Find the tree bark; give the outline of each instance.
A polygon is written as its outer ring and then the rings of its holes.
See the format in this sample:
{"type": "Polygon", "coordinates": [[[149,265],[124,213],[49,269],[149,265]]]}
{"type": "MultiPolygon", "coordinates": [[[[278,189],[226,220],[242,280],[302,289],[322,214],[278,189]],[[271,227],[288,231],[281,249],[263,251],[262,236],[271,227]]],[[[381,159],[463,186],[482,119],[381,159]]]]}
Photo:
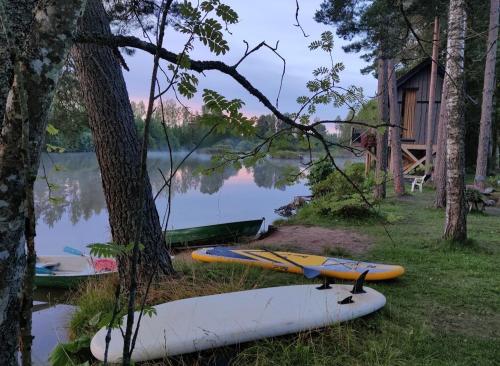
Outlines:
{"type": "Polygon", "coordinates": [[[497,48],[497,44],[499,20],[499,10],[500,0],[491,0],[489,27],[488,38],[486,50],[487,53],[485,65],[481,112],[479,141],[478,142],[478,148],[475,177],[475,185],[481,190],[486,189],[486,180],[488,164],[488,157],[490,148],[492,129],[493,99],[495,88],[495,72],[497,48]]]}
{"type": "Polygon", "coordinates": [[[77,20],[83,8],[84,0],[53,0],[41,2],[34,12],[33,21],[28,39],[23,53],[14,50],[13,67],[17,70],[14,74],[6,100],[0,137],[0,235],[2,239],[0,243],[0,365],[17,365],[17,355],[21,299],[21,290],[26,267],[25,244],[26,194],[34,180],[32,172],[37,170],[47,121],[48,112],[56,85],[59,78],[71,44],[77,20]],[[23,134],[28,140],[26,144],[22,143],[23,134]],[[33,169],[26,171],[28,165],[33,169]]]}
{"type": "Polygon", "coordinates": [[[13,62],[21,51],[26,39],[33,17],[33,11],[37,0],[26,0],[22,1],[16,0],[4,0],[2,4],[3,9],[0,9],[0,15],[5,28],[0,31],[0,125],[1,130],[7,97],[14,77],[14,66],[13,62]]]}
{"type": "Polygon", "coordinates": [[[493,116],[492,133],[492,144],[490,160],[490,168],[492,172],[496,172],[499,166],[498,157],[499,154],[498,149],[498,139],[499,135],[498,120],[496,117],[495,106],[494,109],[493,116]]]}
{"type": "Polygon", "coordinates": [[[464,59],[466,24],[466,10],[465,0],[450,0],[448,28],[448,38],[446,72],[450,80],[448,87],[448,93],[446,104],[448,121],[447,126],[447,189],[446,216],[444,234],[444,238],[455,241],[464,242],[467,238],[465,188],[465,121],[464,116],[465,110],[464,77],[464,59]]]}
{"type": "MultiPolygon", "coordinates": [[[[20,342],[21,360],[23,366],[32,366],[32,342],[34,338],[32,334],[32,314],[34,290],[34,282],[36,271],[36,259],[35,240],[36,230],[35,232],[36,222],[34,207],[33,184],[28,178],[29,183],[27,187],[26,198],[26,207],[25,231],[27,253],[26,260],[26,271],[23,283],[23,290],[20,319],[20,342]]],[[[28,168],[30,172],[32,168],[28,168]]]]}
{"type": "MultiPolygon", "coordinates": [[[[386,127],[383,131],[377,131],[376,140],[376,159],[375,178],[374,199],[384,199],[386,196],[387,155],[388,145],[388,129],[386,127]]],[[[384,57],[379,57],[378,62],[378,106],[379,120],[383,123],[387,123],[389,119],[388,110],[388,97],[387,61],[384,57]]]]}
{"type": "Polygon", "coordinates": [[[442,208],[446,207],[446,166],[447,126],[447,121],[446,104],[449,79],[446,74],[443,83],[439,116],[438,123],[437,147],[435,163],[435,168],[433,174],[433,178],[436,189],[434,204],[436,208],[442,208]]]}
{"type": "MultiPolygon", "coordinates": [[[[132,243],[138,238],[144,249],[138,262],[139,276],[147,275],[157,268],[165,274],[174,273],[167,249],[153,197],[148,175],[141,181],[141,167],[140,142],[135,127],[133,114],[120,64],[111,48],[93,44],[77,44],[73,49],[72,54],[75,61],[77,75],[80,82],[92,132],[109,214],[109,222],[114,243],[125,245],[132,243]],[[143,200],[144,216],[138,215],[137,208],[141,206],[138,201],[141,196],[143,200]],[[145,192],[139,194],[141,186],[145,192]]],[[[101,0],[89,0],[85,13],[79,26],[79,32],[93,32],[111,35],[110,25],[101,0]]],[[[119,258],[119,269],[123,288],[128,288],[130,268],[129,258],[119,258]]]]}
{"type": "Polygon", "coordinates": [[[429,93],[427,123],[426,134],[426,145],[425,174],[431,174],[433,165],[433,138],[435,106],[435,98],[437,75],[439,44],[440,32],[439,23],[439,18],[440,17],[436,16],[434,22],[433,39],[432,60],[429,91],[429,93]]]}
{"type": "Polygon", "coordinates": [[[387,63],[387,73],[389,77],[388,87],[390,116],[391,132],[391,137],[390,141],[391,149],[391,165],[394,182],[395,195],[399,197],[405,194],[401,143],[401,139],[400,116],[397,99],[397,86],[394,60],[390,59],[387,63]]]}

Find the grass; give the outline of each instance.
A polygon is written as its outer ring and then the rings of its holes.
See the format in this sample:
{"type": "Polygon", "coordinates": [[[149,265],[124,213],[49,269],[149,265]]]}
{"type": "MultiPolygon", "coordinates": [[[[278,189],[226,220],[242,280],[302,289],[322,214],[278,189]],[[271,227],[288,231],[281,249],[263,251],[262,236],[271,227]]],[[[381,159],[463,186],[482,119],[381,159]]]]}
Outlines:
{"type": "MultiPolygon", "coordinates": [[[[306,208],[289,222],[295,224],[309,224],[354,230],[368,235],[374,242],[372,249],[358,258],[373,261],[400,264],[406,267],[406,274],[398,280],[369,284],[387,297],[387,304],[381,311],[364,318],[333,326],[323,330],[264,340],[236,347],[229,347],[166,360],[161,364],[184,365],[221,364],[248,365],[495,365],[500,359],[500,283],[498,273],[500,258],[500,217],[476,214],[468,216],[469,243],[463,247],[440,239],[443,230],[444,212],[431,207],[433,194],[428,190],[400,200],[389,197],[380,207],[381,211],[398,219],[386,226],[392,240],[388,236],[383,226],[375,221],[364,222],[332,221],[315,215],[306,208]]],[[[151,293],[150,302],[155,303],[181,298],[255,288],[308,282],[299,276],[234,265],[212,265],[178,262],[178,269],[182,276],[156,285],[151,293]]],[[[92,334],[96,327],[89,324],[97,312],[109,309],[112,303],[112,288],[109,284],[89,285],[79,291],[77,302],[80,306],[71,323],[74,334],[80,336],[84,332],[92,334]]]]}

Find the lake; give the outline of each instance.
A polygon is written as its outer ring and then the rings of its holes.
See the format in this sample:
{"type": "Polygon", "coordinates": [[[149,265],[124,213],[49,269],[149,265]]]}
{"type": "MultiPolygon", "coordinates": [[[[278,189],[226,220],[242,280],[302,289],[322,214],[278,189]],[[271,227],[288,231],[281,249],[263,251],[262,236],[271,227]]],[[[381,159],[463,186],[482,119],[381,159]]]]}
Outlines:
{"type": "MultiPolygon", "coordinates": [[[[253,167],[237,169],[230,167],[207,175],[202,172],[211,166],[211,156],[206,154],[193,154],[176,173],[172,187],[172,212],[168,225],[168,229],[214,224],[232,221],[266,218],[266,226],[279,217],[273,210],[288,203],[296,196],[309,194],[309,190],[303,180],[285,187],[280,184],[293,169],[301,168],[299,160],[291,160],[269,159],[253,167]]],[[[98,164],[94,153],[66,153],[64,154],[44,154],[35,186],[35,207],[37,218],[37,228],[36,245],[39,254],[62,254],[64,246],[70,246],[84,250],[89,243],[112,241],[98,164]]],[[[149,152],[148,157],[148,170],[154,194],[164,185],[160,170],[167,176],[170,164],[167,152],[149,152]]],[[[167,205],[167,194],[161,194],[156,202],[161,221],[163,221],[167,205]]],[[[184,157],[184,153],[174,153],[174,166],[184,157]]],[[[339,158],[339,164],[344,164],[347,159],[339,158]]]]}

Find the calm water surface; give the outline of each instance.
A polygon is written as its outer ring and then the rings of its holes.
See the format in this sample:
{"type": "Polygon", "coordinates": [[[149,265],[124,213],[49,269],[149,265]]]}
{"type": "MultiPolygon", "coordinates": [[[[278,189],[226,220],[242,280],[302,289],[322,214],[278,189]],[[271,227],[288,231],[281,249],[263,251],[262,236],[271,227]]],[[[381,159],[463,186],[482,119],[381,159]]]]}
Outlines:
{"type": "MultiPolygon", "coordinates": [[[[290,167],[300,167],[300,161],[270,159],[254,167],[237,169],[230,168],[207,175],[199,172],[210,165],[210,155],[195,154],[183,164],[176,175],[172,187],[172,213],[168,224],[169,229],[221,223],[231,221],[255,219],[265,217],[267,225],[277,218],[274,209],[286,204],[297,195],[306,195],[310,192],[303,181],[283,188],[279,183],[290,171],[290,167]]],[[[35,188],[35,202],[37,218],[37,250],[39,254],[60,254],[67,245],[85,250],[87,244],[95,242],[106,242],[111,240],[107,211],[101,183],[100,173],[94,153],[44,154],[35,188]],[[48,182],[42,177],[47,176],[48,182]]],[[[153,193],[157,192],[163,184],[160,169],[168,176],[169,162],[167,153],[149,152],[148,167],[153,193]]],[[[160,219],[164,217],[167,205],[166,195],[160,195],[156,201],[160,219]]],[[[184,155],[178,152],[173,159],[177,163],[184,155]]],[[[340,159],[342,164],[347,159],[340,159]]]]}

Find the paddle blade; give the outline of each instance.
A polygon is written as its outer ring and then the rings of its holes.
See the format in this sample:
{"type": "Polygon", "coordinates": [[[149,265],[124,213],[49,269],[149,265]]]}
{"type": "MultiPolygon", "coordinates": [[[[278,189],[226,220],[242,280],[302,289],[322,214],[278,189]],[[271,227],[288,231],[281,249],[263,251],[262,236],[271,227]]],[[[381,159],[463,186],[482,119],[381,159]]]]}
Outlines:
{"type": "Polygon", "coordinates": [[[321,274],[320,271],[313,268],[308,267],[304,267],[303,269],[303,273],[306,278],[311,279],[318,277],[321,274]]]}
{"type": "Polygon", "coordinates": [[[80,256],[85,256],[83,252],[75,248],[74,248],[67,246],[65,247],[64,247],[63,251],[69,254],[80,256]]]}

